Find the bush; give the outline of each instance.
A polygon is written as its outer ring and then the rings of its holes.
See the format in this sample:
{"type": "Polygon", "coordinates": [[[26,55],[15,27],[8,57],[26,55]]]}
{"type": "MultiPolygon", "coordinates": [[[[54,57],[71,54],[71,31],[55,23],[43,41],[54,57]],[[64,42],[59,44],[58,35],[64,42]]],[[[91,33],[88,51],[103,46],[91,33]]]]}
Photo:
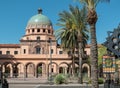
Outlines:
{"type": "Polygon", "coordinates": [[[98,84],[103,84],[104,83],[104,79],[103,78],[99,78],[98,80],[98,84]]]}
{"type": "MultiPolygon", "coordinates": [[[[104,83],[104,79],[102,78],[98,78],[98,84],[103,84],[104,83]]],[[[91,84],[92,82],[91,78],[90,80],[89,78],[88,83],[91,84]]]]}
{"type": "Polygon", "coordinates": [[[54,82],[57,84],[62,84],[67,82],[66,78],[63,74],[59,74],[55,77],[54,82]]]}

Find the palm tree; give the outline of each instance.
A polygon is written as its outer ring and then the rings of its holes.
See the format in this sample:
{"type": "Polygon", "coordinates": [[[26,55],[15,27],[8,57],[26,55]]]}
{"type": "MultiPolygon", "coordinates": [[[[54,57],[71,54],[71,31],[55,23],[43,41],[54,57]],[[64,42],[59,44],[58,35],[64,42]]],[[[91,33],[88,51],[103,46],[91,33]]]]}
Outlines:
{"type": "Polygon", "coordinates": [[[71,6],[70,5],[70,10],[73,16],[74,20],[73,21],[74,26],[75,24],[75,29],[76,29],[78,33],[77,36],[78,41],[78,45],[79,49],[78,47],[79,53],[79,68],[78,81],[81,85],[82,83],[82,59],[85,58],[84,51],[85,45],[87,44],[88,36],[88,31],[86,19],[86,10],[84,6],[81,10],[77,7],[75,8],[74,8],[71,6]]]}
{"type": "Polygon", "coordinates": [[[64,11],[60,13],[59,14],[60,17],[58,25],[62,27],[63,28],[61,28],[56,31],[55,32],[55,33],[57,40],[61,39],[61,47],[64,49],[62,50],[72,51],[72,75],[74,78],[75,72],[75,63],[74,65],[75,61],[75,48],[77,45],[77,31],[74,29],[72,29],[72,25],[71,14],[69,12],[65,11],[64,11]]]}
{"type": "Polygon", "coordinates": [[[92,72],[91,76],[92,84],[92,88],[99,88],[98,83],[98,59],[97,46],[96,31],[96,24],[98,17],[97,18],[96,8],[97,4],[101,1],[103,2],[104,1],[111,1],[109,0],[79,0],[79,2],[84,3],[88,10],[87,15],[87,21],[90,26],[90,30],[91,42],[91,48],[90,46],[91,52],[91,56],[90,54],[91,58],[91,72],[92,72]]]}
{"type": "Polygon", "coordinates": [[[56,31],[57,39],[61,38],[61,44],[62,48],[68,49],[72,49],[73,65],[73,75],[75,71],[74,70],[74,56],[75,48],[77,48],[78,47],[78,43],[79,43],[79,82],[82,83],[82,75],[81,77],[82,73],[81,75],[82,70],[81,72],[82,59],[84,55],[84,49],[86,42],[87,44],[88,36],[88,32],[86,24],[86,18],[85,20],[86,12],[84,7],[81,11],[78,7],[79,6],[74,7],[70,5],[69,10],[70,8],[70,12],[63,11],[63,12],[59,14],[60,17],[59,22],[60,20],[59,25],[59,26],[63,27],[61,28],[60,29],[56,31]]]}

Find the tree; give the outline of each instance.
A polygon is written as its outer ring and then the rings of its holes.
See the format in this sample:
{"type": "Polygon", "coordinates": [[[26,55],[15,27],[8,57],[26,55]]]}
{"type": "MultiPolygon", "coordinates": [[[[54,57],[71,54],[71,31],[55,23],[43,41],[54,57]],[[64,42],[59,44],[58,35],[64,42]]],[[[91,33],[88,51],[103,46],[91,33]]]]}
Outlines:
{"type": "Polygon", "coordinates": [[[99,47],[98,50],[98,65],[99,67],[102,63],[102,61],[103,55],[107,54],[107,50],[105,46],[99,45],[101,46],[97,46],[99,47]]]}
{"type": "Polygon", "coordinates": [[[99,73],[98,71],[99,77],[103,77],[103,73],[102,68],[103,70],[102,66],[102,62],[103,58],[102,60],[103,56],[103,55],[107,54],[107,50],[106,47],[105,47],[101,45],[97,46],[99,47],[98,50],[98,69],[99,73]]]}
{"type": "Polygon", "coordinates": [[[62,27],[63,28],[61,28],[55,32],[56,37],[57,39],[61,39],[61,47],[66,50],[67,48],[67,50],[71,50],[72,52],[72,64],[73,62],[72,67],[73,75],[74,77],[75,69],[75,49],[78,48],[78,42],[80,42],[79,47],[80,47],[82,48],[78,50],[81,51],[80,56],[81,56],[80,60],[81,59],[84,53],[82,50],[84,50],[85,44],[87,43],[88,37],[88,31],[86,27],[85,14],[85,10],[82,9],[81,11],[78,7],[79,6],[74,7],[70,5],[69,7],[70,11],[71,12],[64,11],[60,13],[59,14],[60,17],[58,25],[62,27]]]}
{"type": "Polygon", "coordinates": [[[90,54],[91,60],[91,69],[92,75],[91,73],[92,84],[92,88],[99,88],[98,83],[98,57],[97,46],[96,31],[96,23],[98,18],[97,15],[96,11],[96,7],[100,1],[103,1],[101,2],[105,1],[109,1],[111,0],[79,0],[79,2],[84,3],[87,8],[88,12],[87,13],[87,21],[90,27],[90,32],[91,40],[90,38],[91,42],[91,47],[90,48],[91,56],[90,54]]]}

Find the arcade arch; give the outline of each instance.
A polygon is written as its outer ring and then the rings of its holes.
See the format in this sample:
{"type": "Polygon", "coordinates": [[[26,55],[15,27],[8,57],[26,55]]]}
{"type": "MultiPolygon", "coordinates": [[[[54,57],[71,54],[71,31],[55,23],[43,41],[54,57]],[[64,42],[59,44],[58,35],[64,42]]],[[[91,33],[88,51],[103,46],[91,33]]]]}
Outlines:
{"type": "Polygon", "coordinates": [[[31,62],[30,62],[26,64],[25,67],[25,71],[26,77],[34,77],[35,75],[35,64],[31,62]]]}
{"type": "Polygon", "coordinates": [[[39,63],[38,63],[36,67],[36,71],[37,75],[35,76],[39,77],[47,75],[46,74],[46,64],[42,62],[41,62],[39,63]]]}
{"type": "Polygon", "coordinates": [[[90,66],[86,63],[85,62],[82,66],[82,72],[83,76],[91,77],[90,76],[90,66]]]}

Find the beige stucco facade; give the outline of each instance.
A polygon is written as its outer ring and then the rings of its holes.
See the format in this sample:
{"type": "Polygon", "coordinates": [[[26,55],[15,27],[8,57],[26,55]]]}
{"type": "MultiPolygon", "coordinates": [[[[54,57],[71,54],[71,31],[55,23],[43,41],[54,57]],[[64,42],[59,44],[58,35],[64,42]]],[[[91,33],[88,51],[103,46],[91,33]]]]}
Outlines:
{"type": "MultiPolygon", "coordinates": [[[[46,16],[42,15],[41,10],[39,10],[37,15],[33,16],[28,22],[24,36],[22,36],[20,40],[20,44],[0,44],[0,68],[3,73],[6,73],[7,77],[44,77],[48,77],[50,73],[55,74],[62,73],[67,74],[71,74],[72,62],[71,56],[66,52],[61,49],[59,45],[58,45],[54,35],[54,30],[51,22],[46,16]],[[51,64],[52,62],[52,66],[51,64]]],[[[90,78],[90,66],[84,61],[83,65],[82,67],[87,69],[87,73],[90,78]]],[[[90,53],[90,49],[89,45],[85,47],[86,55],[89,55],[90,53]]],[[[78,59],[75,60],[76,74],[78,71],[78,59]]]]}

